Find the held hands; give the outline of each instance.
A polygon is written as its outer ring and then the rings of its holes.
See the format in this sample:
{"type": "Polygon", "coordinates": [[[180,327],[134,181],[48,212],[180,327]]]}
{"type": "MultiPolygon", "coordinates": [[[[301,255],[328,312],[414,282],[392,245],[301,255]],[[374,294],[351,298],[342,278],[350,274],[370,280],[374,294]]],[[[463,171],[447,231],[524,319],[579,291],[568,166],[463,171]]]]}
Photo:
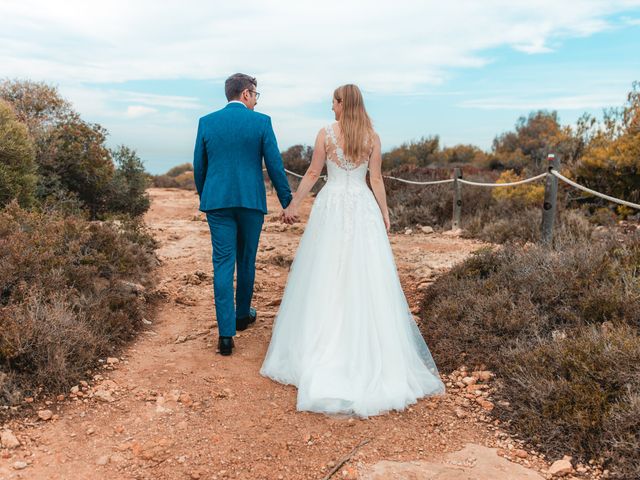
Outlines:
{"type": "Polygon", "coordinates": [[[283,210],[281,214],[281,220],[283,223],[291,225],[299,221],[299,217],[296,205],[292,201],[288,207],[283,210]]]}

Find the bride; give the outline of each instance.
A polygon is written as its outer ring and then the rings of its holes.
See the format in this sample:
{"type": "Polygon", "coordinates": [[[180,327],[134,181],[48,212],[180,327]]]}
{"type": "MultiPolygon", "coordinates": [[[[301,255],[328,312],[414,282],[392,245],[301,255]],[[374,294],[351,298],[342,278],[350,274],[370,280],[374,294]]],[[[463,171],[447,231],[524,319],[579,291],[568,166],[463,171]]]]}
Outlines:
{"type": "Polygon", "coordinates": [[[336,122],[320,130],[316,139],[312,160],[283,218],[294,218],[303,200],[317,181],[326,162],[329,180],[316,197],[306,228],[290,271],[282,302],[274,324],[271,341],[260,374],[277,381],[298,386],[297,409],[325,413],[344,413],[367,417],[394,409],[401,410],[423,396],[444,393],[444,388],[431,355],[411,314],[401,286],[387,234],[390,224],[381,169],[381,144],[365,109],[361,92],[356,85],[345,85],[335,89],[333,101],[336,122]],[[370,173],[371,191],[366,184],[367,169],[370,173]]]}

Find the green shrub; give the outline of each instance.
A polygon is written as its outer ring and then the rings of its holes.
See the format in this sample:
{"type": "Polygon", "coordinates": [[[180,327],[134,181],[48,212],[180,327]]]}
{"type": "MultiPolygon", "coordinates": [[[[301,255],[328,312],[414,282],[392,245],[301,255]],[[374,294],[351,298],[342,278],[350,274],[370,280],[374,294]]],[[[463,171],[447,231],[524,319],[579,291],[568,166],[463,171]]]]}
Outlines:
{"type": "Polygon", "coordinates": [[[124,213],[135,217],[143,215],[150,208],[150,201],[146,191],[148,184],[147,176],[142,162],[135,151],[125,146],[120,146],[116,149],[111,151],[111,155],[115,162],[116,166],[116,170],[111,183],[109,199],[107,206],[107,210],[111,212],[124,213]]]}
{"type": "Polygon", "coordinates": [[[22,206],[29,207],[35,202],[35,190],[37,178],[34,159],[35,153],[33,144],[29,136],[27,128],[17,120],[12,108],[0,99],[0,207],[4,206],[15,198],[22,206]]]}
{"type": "Polygon", "coordinates": [[[193,165],[190,163],[184,163],[177,166],[171,168],[165,175],[175,178],[185,173],[185,172],[189,172],[193,173],[193,165]]]}

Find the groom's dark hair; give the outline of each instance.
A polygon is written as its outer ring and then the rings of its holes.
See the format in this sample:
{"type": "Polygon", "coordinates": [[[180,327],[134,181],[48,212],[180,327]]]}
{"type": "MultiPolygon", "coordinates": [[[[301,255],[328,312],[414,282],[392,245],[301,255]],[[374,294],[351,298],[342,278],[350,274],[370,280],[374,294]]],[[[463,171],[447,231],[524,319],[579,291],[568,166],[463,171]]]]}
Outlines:
{"type": "Polygon", "coordinates": [[[257,82],[256,78],[245,74],[240,73],[236,73],[227,78],[225,82],[225,92],[227,100],[230,101],[239,98],[242,91],[248,88],[252,85],[257,88],[257,82]]]}

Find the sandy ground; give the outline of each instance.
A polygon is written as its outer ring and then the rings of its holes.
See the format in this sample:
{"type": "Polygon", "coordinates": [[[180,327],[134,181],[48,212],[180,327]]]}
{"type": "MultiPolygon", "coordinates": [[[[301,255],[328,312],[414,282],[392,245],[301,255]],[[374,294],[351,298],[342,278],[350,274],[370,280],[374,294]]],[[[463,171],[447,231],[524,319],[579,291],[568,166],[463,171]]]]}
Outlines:
{"type": "MultiPolygon", "coordinates": [[[[257,261],[257,277],[254,304],[258,311],[258,322],[237,337],[235,354],[225,358],[216,353],[217,335],[213,302],[210,234],[194,192],[171,189],[149,189],[153,204],[145,219],[160,243],[159,290],[166,296],[147,330],[83,389],[84,397],[70,395],[33,406],[33,414],[2,426],[15,434],[21,446],[1,449],[0,478],[45,479],[324,479],[356,446],[366,441],[331,478],[408,479],[541,479],[537,472],[546,465],[533,453],[512,454],[521,446],[502,432],[463,389],[450,388],[444,397],[421,400],[406,410],[363,420],[295,411],[296,388],[278,384],[258,375],[291,262],[305,224],[284,227],[277,220],[278,204],[274,196],[269,196],[270,215],[266,219],[257,261]],[[51,420],[38,419],[37,410],[45,408],[55,413],[51,420]]],[[[419,233],[392,235],[391,239],[405,293],[415,312],[421,291],[433,278],[483,245],[479,242],[444,235],[419,233]]],[[[309,197],[303,213],[306,218],[313,200],[309,197]]]]}

